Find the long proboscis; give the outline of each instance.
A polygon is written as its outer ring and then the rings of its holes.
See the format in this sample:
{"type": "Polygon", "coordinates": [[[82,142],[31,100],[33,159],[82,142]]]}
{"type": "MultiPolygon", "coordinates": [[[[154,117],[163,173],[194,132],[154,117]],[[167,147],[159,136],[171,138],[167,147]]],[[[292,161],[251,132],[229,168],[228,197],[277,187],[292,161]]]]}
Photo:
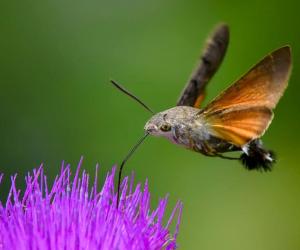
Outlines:
{"type": "Polygon", "coordinates": [[[147,110],[153,114],[154,114],[154,111],[150,108],[143,102],[137,97],[131,93],[122,86],[115,81],[114,80],[110,80],[111,83],[118,89],[122,92],[124,93],[136,101],[140,104],[147,110]]]}
{"type": "Polygon", "coordinates": [[[118,176],[117,193],[117,209],[119,205],[120,193],[120,189],[122,174],[123,168],[125,164],[130,157],[135,151],[142,143],[146,138],[149,134],[147,133],[142,137],[141,137],[137,143],[131,149],[127,155],[122,162],[120,166],[118,176]]]}

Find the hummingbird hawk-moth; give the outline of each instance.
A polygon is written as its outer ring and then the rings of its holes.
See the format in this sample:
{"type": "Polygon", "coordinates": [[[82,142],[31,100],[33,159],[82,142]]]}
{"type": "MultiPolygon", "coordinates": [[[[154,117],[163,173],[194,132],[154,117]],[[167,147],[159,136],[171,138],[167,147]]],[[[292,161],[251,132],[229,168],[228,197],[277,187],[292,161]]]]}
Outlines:
{"type": "MultiPolygon", "coordinates": [[[[206,85],[220,65],[226,52],[229,40],[229,29],[227,25],[221,24],[214,31],[207,44],[199,64],[186,85],[175,107],[165,110],[153,115],[144,127],[145,135],[132,149],[120,166],[118,192],[121,178],[122,169],[126,161],[144,139],[149,135],[164,137],[174,143],[207,156],[239,160],[249,170],[257,170],[270,171],[275,159],[272,151],[265,149],[260,138],[268,128],[273,118],[273,110],[286,89],[291,69],[291,50],[288,45],[275,50],[266,56],[235,82],[203,108],[200,108],[205,95],[206,85]],[[228,157],[225,153],[235,151],[241,152],[240,157],[228,157]]],[[[115,86],[136,100],[152,113],[154,112],[135,96],[130,93],[114,81],[111,81],[115,86]]]]}

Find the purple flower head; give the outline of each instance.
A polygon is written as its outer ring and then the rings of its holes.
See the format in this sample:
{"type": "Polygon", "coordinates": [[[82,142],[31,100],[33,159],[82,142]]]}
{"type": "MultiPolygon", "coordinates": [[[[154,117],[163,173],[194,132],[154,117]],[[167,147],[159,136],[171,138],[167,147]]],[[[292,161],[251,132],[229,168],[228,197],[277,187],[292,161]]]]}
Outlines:
{"type": "Polygon", "coordinates": [[[97,166],[95,178],[91,186],[88,174],[84,171],[80,174],[81,159],[78,165],[75,175],[71,178],[70,165],[63,165],[60,173],[56,178],[51,188],[48,187],[47,178],[44,174],[42,165],[38,170],[33,170],[33,174],[26,175],[26,187],[24,193],[17,189],[15,184],[16,176],[11,177],[12,185],[5,204],[0,203],[0,249],[110,249],[175,249],[182,207],[182,203],[178,202],[165,225],[163,222],[167,202],[167,197],[160,200],[156,209],[150,210],[150,195],[147,180],[144,187],[139,183],[134,187],[133,176],[124,178],[121,189],[120,205],[116,209],[116,194],[114,187],[115,166],[107,175],[103,186],[100,192],[97,191],[97,166]],[[170,232],[171,222],[175,220],[175,232],[170,232]]]}

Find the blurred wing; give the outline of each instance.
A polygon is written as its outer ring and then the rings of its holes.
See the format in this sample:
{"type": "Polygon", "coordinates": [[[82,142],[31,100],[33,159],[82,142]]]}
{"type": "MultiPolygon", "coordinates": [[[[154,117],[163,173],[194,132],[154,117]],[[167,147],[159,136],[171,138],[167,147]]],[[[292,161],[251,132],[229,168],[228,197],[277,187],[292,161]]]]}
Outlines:
{"type": "Polygon", "coordinates": [[[272,112],[287,86],[291,68],[291,55],[290,48],[287,46],[274,51],[263,59],[239,80],[232,85],[209,104],[200,113],[207,122],[207,126],[211,133],[218,137],[227,140],[236,145],[241,146],[250,141],[261,136],[268,127],[273,117],[272,112]]]}
{"type": "Polygon", "coordinates": [[[190,106],[194,107],[199,108],[201,103],[204,98],[204,94],[205,88],[207,84],[210,79],[214,74],[220,65],[225,55],[229,40],[229,29],[227,25],[221,24],[214,30],[213,34],[208,41],[200,62],[196,69],[189,80],[180,97],[177,102],[177,106],[190,106]]]}

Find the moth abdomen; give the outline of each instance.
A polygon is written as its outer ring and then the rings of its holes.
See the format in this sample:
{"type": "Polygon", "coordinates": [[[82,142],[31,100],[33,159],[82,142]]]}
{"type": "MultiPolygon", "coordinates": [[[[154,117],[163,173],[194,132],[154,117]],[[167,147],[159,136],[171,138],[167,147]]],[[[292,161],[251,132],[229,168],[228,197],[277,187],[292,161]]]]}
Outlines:
{"type": "Polygon", "coordinates": [[[247,149],[247,152],[242,153],[240,157],[240,160],[246,169],[251,170],[265,171],[265,172],[273,170],[272,169],[273,165],[276,161],[276,158],[274,152],[270,150],[265,149],[262,145],[260,141],[261,140],[255,140],[251,142],[250,142],[247,149]]]}

